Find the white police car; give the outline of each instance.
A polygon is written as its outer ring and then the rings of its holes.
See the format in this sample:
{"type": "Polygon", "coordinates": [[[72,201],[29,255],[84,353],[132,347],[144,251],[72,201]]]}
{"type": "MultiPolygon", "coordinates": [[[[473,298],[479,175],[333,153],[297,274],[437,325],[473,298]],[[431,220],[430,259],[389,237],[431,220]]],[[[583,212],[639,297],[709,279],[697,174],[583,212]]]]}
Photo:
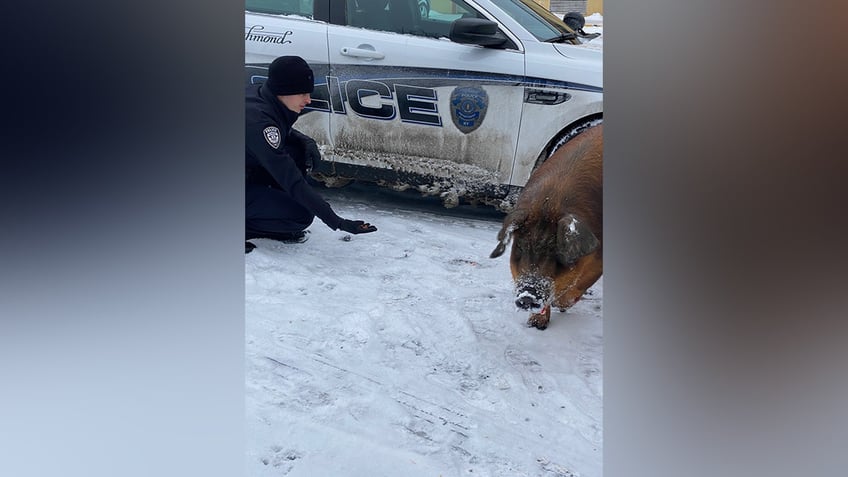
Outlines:
{"type": "Polygon", "coordinates": [[[558,144],[584,126],[601,120],[603,108],[602,51],[587,44],[559,18],[530,0],[245,0],[245,58],[247,83],[264,82],[269,63],[280,55],[300,55],[314,69],[316,85],[312,102],[295,126],[315,139],[322,150],[324,162],[315,172],[327,185],[337,185],[353,179],[377,182],[396,189],[414,188],[424,193],[440,195],[448,206],[464,201],[483,202],[507,210],[539,161],[544,160],[558,144]]]}

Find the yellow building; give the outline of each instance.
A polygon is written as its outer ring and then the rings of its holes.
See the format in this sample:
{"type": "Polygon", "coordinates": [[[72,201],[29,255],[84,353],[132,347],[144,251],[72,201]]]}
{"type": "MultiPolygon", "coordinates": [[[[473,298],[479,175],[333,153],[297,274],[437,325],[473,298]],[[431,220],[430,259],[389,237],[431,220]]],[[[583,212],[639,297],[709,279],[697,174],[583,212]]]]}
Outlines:
{"type": "Polygon", "coordinates": [[[565,13],[568,11],[578,11],[588,16],[594,13],[598,13],[603,14],[603,0],[568,1],[564,1],[554,0],[554,9],[551,8],[552,0],[533,0],[537,3],[543,6],[547,9],[559,13],[565,13]],[[585,5],[585,8],[575,8],[575,4],[585,5]],[[579,10],[584,9],[584,11],[579,10]]]}

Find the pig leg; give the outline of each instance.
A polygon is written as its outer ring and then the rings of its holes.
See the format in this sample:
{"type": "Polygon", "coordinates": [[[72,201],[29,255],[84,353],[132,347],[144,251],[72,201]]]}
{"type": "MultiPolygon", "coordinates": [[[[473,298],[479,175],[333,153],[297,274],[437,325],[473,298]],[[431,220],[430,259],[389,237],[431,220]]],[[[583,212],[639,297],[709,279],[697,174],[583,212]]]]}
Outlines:
{"type": "Polygon", "coordinates": [[[547,328],[550,318],[551,309],[550,305],[546,305],[539,313],[535,313],[531,315],[527,322],[528,326],[532,326],[538,329],[543,330],[547,328]]]}

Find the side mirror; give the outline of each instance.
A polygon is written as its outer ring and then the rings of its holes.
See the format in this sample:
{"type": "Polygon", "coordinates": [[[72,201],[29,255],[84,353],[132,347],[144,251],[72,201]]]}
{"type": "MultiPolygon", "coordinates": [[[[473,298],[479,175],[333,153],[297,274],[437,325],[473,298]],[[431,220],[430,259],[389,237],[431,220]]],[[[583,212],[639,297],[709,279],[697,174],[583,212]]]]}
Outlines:
{"type": "Polygon", "coordinates": [[[497,23],[481,18],[459,18],[452,23],[449,35],[450,40],[458,43],[479,45],[486,47],[498,47],[504,45],[507,41],[507,37],[499,31],[497,23]]]}

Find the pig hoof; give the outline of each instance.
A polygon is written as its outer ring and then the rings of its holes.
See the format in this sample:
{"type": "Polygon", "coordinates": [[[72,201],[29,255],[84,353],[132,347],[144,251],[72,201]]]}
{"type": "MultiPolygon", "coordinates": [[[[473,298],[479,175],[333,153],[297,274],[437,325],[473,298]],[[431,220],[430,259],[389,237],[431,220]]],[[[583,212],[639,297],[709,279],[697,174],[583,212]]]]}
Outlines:
{"type": "Polygon", "coordinates": [[[540,330],[543,330],[547,328],[549,322],[549,318],[542,314],[533,314],[528,320],[527,324],[540,330]]]}

